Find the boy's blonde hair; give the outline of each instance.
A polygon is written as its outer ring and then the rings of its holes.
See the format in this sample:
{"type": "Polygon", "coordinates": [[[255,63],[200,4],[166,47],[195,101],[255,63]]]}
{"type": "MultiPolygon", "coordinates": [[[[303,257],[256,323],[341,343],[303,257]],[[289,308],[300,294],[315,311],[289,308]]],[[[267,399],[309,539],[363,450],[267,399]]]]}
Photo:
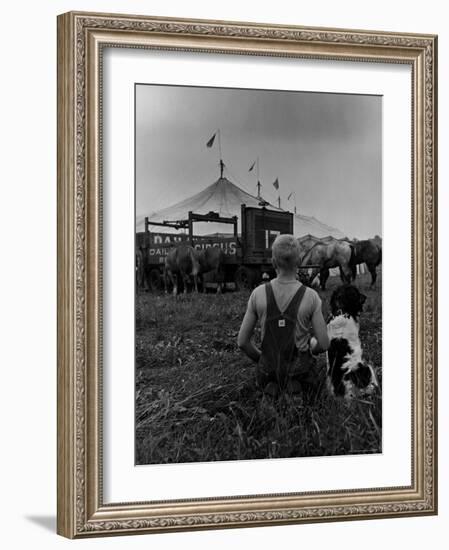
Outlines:
{"type": "Polygon", "coordinates": [[[272,260],[275,268],[291,271],[295,270],[299,263],[300,257],[300,251],[298,242],[293,235],[285,234],[277,236],[272,246],[272,260]]]}

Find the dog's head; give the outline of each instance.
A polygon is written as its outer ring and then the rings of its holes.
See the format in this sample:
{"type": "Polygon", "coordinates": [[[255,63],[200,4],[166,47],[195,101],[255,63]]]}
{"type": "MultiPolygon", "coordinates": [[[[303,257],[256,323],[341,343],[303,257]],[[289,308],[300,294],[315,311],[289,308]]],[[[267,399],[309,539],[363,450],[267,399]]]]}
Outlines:
{"type": "Polygon", "coordinates": [[[342,314],[346,314],[351,316],[355,319],[357,319],[359,315],[363,310],[363,306],[366,300],[366,296],[360,293],[356,287],[352,285],[342,285],[333,292],[331,297],[330,304],[332,315],[335,316],[342,314]]]}

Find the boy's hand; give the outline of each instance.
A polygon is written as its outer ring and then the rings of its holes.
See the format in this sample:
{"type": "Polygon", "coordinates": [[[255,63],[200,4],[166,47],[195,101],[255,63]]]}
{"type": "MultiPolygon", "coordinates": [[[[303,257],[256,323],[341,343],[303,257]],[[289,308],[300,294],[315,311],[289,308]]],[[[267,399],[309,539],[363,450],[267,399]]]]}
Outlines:
{"type": "Polygon", "coordinates": [[[251,359],[255,362],[258,363],[259,360],[261,356],[261,351],[250,341],[248,342],[244,342],[239,345],[240,349],[251,359]]]}
{"type": "Polygon", "coordinates": [[[318,346],[318,342],[317,340],[313,335],[310,339],[309,344],[311,353],[314,354],[319,353],[319,351],[317,351],[318,346]]]}

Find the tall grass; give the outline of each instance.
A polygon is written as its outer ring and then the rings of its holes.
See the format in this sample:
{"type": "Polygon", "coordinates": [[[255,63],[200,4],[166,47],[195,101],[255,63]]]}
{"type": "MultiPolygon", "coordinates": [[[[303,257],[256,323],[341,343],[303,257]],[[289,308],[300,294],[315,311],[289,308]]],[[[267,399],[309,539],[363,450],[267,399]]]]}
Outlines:
{"type": "MultiPolygon", "coordinates": [[[[231,292],[223,295],[190,295],[177,297],[148,294],[138,295],[136,301],[136,458],[137,464],[334,455],[381,452],[381,391],[372,397],[347,403],[329,395],[323,383],[322,391],[311,399],[303,395],[282,394],[275,400],[263,395],[254,382],[254,366],[237,348],[236,339],[249,294],[245,292],[231,292]]],[[[373,364],[381,382],[381,317],[380,280],[376,289],[369,289],[366,278],[359,278],[357,284],[368,297],[361,321],[361,337],[365,355],[373,364]]],[[[331,278],[328,291],[321,292],[324,314],[327,314],[330,294],[340,281],[331,278]]],[[[317,376],[324,380],[325,359],[323,355],[317,366],[317,376]]]]}

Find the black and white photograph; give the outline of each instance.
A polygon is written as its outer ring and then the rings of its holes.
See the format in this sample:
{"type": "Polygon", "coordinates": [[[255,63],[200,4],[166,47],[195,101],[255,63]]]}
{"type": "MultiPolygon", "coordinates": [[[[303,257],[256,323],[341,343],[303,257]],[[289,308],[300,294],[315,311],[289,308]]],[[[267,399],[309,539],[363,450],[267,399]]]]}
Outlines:
{"type": "Polygon", "coordinates": [[[382,96],[281,90],[201,87],[139,83],[135,87],[135,465],[379,454],[382,450],[382,96]]]}

